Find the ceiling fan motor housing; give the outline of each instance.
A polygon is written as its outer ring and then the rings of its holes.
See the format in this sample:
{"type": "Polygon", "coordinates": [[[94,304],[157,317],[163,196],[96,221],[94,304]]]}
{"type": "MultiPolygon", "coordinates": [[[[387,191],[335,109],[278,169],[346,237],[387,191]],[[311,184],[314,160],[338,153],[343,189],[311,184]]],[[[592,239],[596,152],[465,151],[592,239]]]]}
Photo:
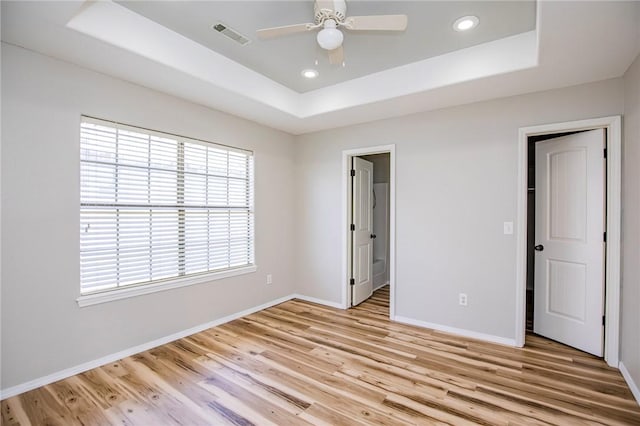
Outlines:
{"type": "Polygon", "coordinates": [[[346,16],[346,2],[343,0],[317,0],[314,5],[314,16],[316,24],[321,24],[327,19],[333,19],[337,22],[343,22],[346,16]]]}

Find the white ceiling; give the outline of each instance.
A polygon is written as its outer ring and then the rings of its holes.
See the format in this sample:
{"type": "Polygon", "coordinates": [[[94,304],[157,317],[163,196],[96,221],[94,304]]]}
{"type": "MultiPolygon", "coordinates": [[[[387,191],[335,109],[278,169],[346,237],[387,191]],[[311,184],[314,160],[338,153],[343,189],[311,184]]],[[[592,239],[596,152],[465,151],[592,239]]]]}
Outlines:
{"type": "MultiPolygon", "coordinates": [[[[385,57],[373,52],[384,70],[339,82],[300,94],[286,78],[282,83],[232,59],[195,40],[195,35],[179,33],[120,4],[109,1],[89,2],[74,0],[62,2],[22,2],[2,1],[2,41],[30,49],[292,133],[297,134],[467,103],[578,84],[621,76],[640,50],[640,2],[580,1],[563,2],[545,1],[536,3],[536,29],[445,53],[430,52],[436,55],[401,65],[386,63],[385,57]]],[[[289,36],[276,51],[282,57],[295,36],[289,36]]],[[[179,24],[187,28],[192,25],[189,17],[176,14],[184,22],[179,24]]],[[[409,13],[409,25],[412,29],[421,19],[409,13]]],[[[284,21],[273,25],[289,22],[289,9],[285,7],[281,13],[284,21]]],[[[426,10],[441,4],[434,2],[418,2],[426,10]]],[[[404,2],[382,2],[390,10],[404,2]]],[[[180,7],[183,1],[175,1],[161,7],[180,7]]],[[[347,45],[347,61],[355,52],[347,45]]],[[[450,42],[442,45],[443,52],[451,48],[450,42]]],[[[481,23],[477,30],[488,24],[480,15],[481,23]]],[[[283,2],[268,2],[275,9],[283,2]]]]}
{"type": "Polygon", "coordinates": [[[306,92],[453,51],[499,39],[535,29],[535,1],[488,1],[374,1],[348,0],[347,16],[405,14],[409,17],[408,29],[403,32],[344,31],[345,66],[329,65],[326,52],[319,47],[315,39],[317,31],[308,32],[267,40],[256,38],[255,31],[262,28],[313,22],[313,0],[300,1],[218,1],[214,2],[192,1],[170,2],[146,1],[117,1],[123,6],[298,92],[306,92]],[[212,30],[211,26],[219,22],[234,29],[250,39],[250,43],[243,46],[212,30]],[[469,14],[480,17],[480,25],[471,32],[459,32],[453,31],[452,24],[456,19],[469,14]],[[319,77],[312,80],[301,77],[301,71],[308,68],[319,70],[319,77]]]}

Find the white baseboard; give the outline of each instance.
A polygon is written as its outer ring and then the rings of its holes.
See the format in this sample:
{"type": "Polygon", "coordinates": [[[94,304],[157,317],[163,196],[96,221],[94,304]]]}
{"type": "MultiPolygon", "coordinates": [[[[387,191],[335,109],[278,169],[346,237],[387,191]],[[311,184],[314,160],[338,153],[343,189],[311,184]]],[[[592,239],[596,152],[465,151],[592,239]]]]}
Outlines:
{"type": "Polygon", "coordinates": [[[340,303],[325,300],[303,295],[301,294],[294,294],[292,298],[296,298],[305,301],[339,309],[345,309],[345,307],[340,303]]]}
{"type": "Polygon", "coordinates": [[[400,316],[395,316],[393,320],[402,323],[431,329],[445,332],[461,336],[485,341],[509,346],[516,346],[515,339],[511,339],[477,332],[463,329],[456,328],[409,318],[400,316]]]}
{"type": "Polygon", "coordinates": [[[639,405],[640,405],[640,389],[625,366],[621,360],[619,363],[619,369],[623,377],[627,383],[632,393],[639,405]]]}
{"type": "Polygon", "coordinates": [[[121,359],[168,343],[202,331],[234,320],[268,308],[292,299],[299,295],[289,295],[268,302],[197,326],[148,342],[69,368],[17,385],[4,389],[0,390],[0,401],[22,393],[81,373],[116,361],[121,359]]]}
{"type": "Polygon", "coordinates": [[[389,281],[386,281],[386,282],[378,286],[373,288],[373,291],[375,291],[384,287],[388,285],[389,285],[389,281]]]}

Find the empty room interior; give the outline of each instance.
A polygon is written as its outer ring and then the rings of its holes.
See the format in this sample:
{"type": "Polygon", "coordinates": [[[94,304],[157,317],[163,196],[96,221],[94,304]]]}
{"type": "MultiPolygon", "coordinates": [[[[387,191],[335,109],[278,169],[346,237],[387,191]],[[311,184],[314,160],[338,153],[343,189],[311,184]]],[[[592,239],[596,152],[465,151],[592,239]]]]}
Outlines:
{"type": "Polygon", "coordinates": [[[0,400],[1,425],[640,425],[640,1],[406,1],[402,0],[120,1],[1,1],[0,281],[0,400]]]}

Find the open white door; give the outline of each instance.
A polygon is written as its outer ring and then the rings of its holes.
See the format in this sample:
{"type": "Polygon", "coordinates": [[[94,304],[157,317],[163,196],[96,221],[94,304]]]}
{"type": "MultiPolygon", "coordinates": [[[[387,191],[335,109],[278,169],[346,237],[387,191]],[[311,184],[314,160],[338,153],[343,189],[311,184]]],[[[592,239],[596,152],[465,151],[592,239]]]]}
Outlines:
{"type": "Polygon", "coordinates": [[[598,129],[536,143],[536,228],[534,332],[598,356],[603,356],[604,265],[605,193],[605,166],[604,151],[606,138],[604,129],[598,129]]]}
{"type": "Polygon", "coordinates": [[[352,300],[352,306],[358,305],[371,296],[373,292],[373,280],[372,276],[373,260],[373,207],[372,200],[373,178],[373,163],[357,157],[353,157],[352,162],[352,250],[351,270],[353,278],[351,282],[352,300]]]}

